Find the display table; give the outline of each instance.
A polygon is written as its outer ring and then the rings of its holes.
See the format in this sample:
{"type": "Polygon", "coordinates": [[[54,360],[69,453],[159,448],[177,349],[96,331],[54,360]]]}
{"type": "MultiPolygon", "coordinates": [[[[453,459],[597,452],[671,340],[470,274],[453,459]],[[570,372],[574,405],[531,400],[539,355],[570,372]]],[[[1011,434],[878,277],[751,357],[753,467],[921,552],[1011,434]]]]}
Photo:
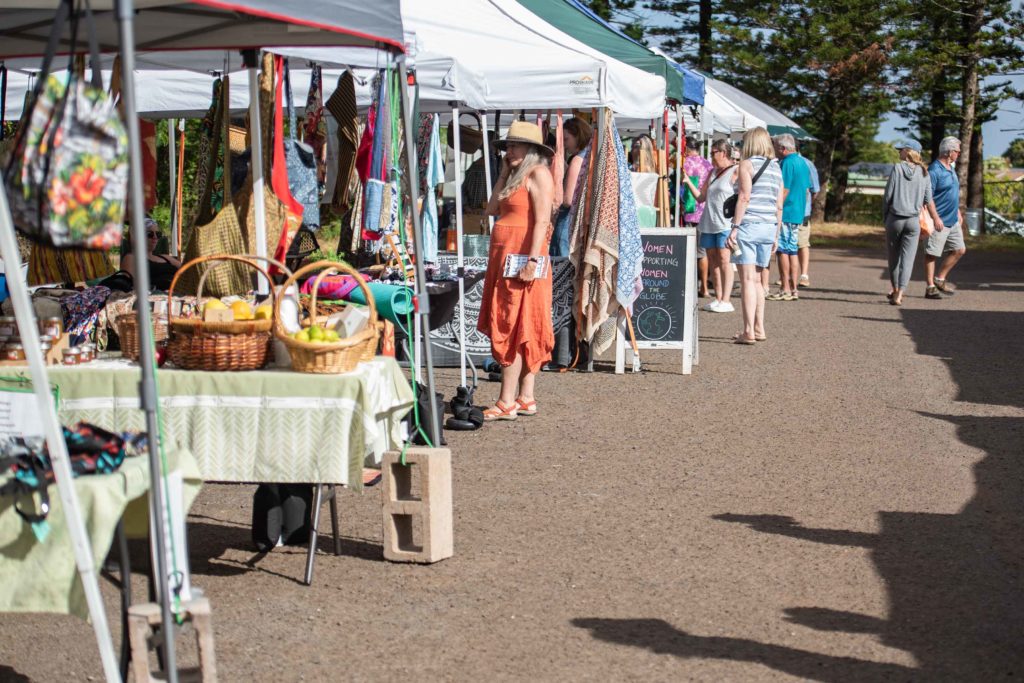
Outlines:
{"type": "MultiPolygon", "coordinates": [[[[203,480],[230,482],[319,483],[342,484],[354,489],[361,489],[363,464],[378,464],[385,450],[402,442],[402,419],[412,406],[412,392],[398,364],[392,358],[380,357],[342,375],[317,375],[278,370],[243,372],[212,372],[160,369],[157,374],[161,423],[166,443],[188,449],[195,457],[203,480]]],[[[142,430],[144,418],[138,399],[139,368],[125,359],[99,360],[83,366],[54,368],[49,375],[59,394],[59,417],[66,424],[84,421],[115,431],[142,430]]]]}
{"type": "MultiPolygon", "coordinates": [[[[49,491],[51,509],[47,519],[51,531],[43,543],[38,542],[30,527],[15,511],[13,497],[0,497],[0,612],[47,612],[68,613],[88,619],[88,611],[82,585],[79,578],[60,496],[56,484],[50,484],[49,491]]],[[[126,458],[118,470],[112,474],[78,476],[74,482],[97,573],[107,555],[118,523],[124,517],[126,530],[145,532],[148,522],[149,467],[147,456],[126,458]]],[[[184,481],[184,511],[188,510],[199,492],[202,482],[196,462],[189,452],[182,450],[170,450],[167,455],[169,471],[180,471],[184,481]]]]}

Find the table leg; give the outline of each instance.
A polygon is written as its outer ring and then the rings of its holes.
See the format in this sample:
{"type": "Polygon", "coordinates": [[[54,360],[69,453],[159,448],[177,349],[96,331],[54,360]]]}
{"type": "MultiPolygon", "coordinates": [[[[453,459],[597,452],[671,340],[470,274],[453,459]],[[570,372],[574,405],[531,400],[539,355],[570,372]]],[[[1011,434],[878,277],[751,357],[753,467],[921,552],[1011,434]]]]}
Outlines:
{"type": "Polygon", "coordinates": [[[318,528],[323,495],[323,485],[319,484],[315,484],[312,515],[312,519],[308,550],[304,581],[306,585],[311,585],[313,574],[313,568],[317,546],[318,528]]]}
{"type": "Polygon", "coordinates": [[[122,680],[127,681],[128,673],[131,657],[130,653],[128,608],[131,604],[131,580],[130,559],[128,553],[128,546],[123,526],[123,520],[119,520],[115,530],[115,536],[118,548],[119,569],[121,581],[121,622],[122,630],[120,664],[120,673],[122,680]]]}
{"type": "Polygon", "coordinates": [[[334,554],[337,556],[341,554],[340,544],[339,523],[337,501],[338,489],[336,485],[329,485],[330,492],[329,496],[332,530],[334,549],[334,554]]]}

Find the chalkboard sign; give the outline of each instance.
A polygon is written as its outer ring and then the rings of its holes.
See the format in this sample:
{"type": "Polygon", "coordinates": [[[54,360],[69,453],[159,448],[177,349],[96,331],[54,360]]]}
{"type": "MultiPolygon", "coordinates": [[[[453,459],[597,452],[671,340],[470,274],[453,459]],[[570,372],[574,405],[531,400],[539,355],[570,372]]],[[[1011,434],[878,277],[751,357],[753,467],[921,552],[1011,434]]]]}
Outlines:
{"type": "Polygon", "coordinates": [[[687,235],[684,230],[673,228],[653,228],[641,230],[644,258],[642,269],[643,291],[633,304],[632,323],[638,345],[647,347],[670,348],[682,345],[684,341],[684,314],[686,303],[686,273],[687,235]]]}

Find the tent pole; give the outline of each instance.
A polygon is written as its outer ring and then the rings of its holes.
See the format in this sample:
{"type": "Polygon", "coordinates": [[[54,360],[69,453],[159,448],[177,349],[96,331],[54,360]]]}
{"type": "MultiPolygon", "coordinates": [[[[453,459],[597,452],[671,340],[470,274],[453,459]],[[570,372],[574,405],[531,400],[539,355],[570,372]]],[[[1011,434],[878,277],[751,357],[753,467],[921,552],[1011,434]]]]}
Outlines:
{"type": "MultiPolygon", "coordinates": [[[[477,112],[479,126],[483,139],[482,146],[484,160],[486,192],[488,200],[492,191],[492,175],[490,163],[490,156],[487,125],[486,124],[486,112],[477,112]]],[[[493,232],[494,217],[488,215],[488,232],[493,232]]]]}
{"type": "Polygon", "coordinates": [[[118,663],[112,643],[104,604],[99,588],[91,547],[74,486],[67,450],[40,347],[38,329],[26,282],[22,275],[21,263],[4,183],[0,182],[0,253],[6,266],[7,282],[28,363],[39,414],[43,424],[47,445],[79,575],[82,583],[106,679],[110,683],[121,680],[118,663]]]}
{"type": "Polygon", "coordinates": [[[457,239],[457,268],[459,299],[459,338],[461,377],[461,386],[467,386],[467,369],[465,335],[465,294],[464,277],[465,271],[463,242],[464,228],[463,224],[461,150],[459,116],[459,106],[453,106],[452,113],[452,119],[454,147],[454,174],[457,239]]]}
{"type": "MultiPolygon", "coordinates": [[[[176,668],[174,619],[172,615],[167,552],[168,529],[166,525],[163,481],[157,415],[157,394],[152,320],[148,299],[150,287],[148,268],[137,268],[135,275],[136,296],[139,302],[138,312],[139,343],[141,372],[140,391],[140,405],[145,414],[145,421],[150,474],[150,505],[151,525],[155,532],[156,579],[162,615],[162,641],[160,646],[169,683],[177,683],[178,673],[176,668]]],[[[133,0],[118,0],[117,8],[123,76],[122,95],[129,141],[130,171],[129,179],[131,230],[135,263],[147,263],[143,196],[141,143],[135,99],[135,52],[133,0]]]]}
{"type": "Polygon", "coordinates": [[[170,253],[176,256],[178,254],[177,233],[176,227],[177,225],[179,208],[176,202],[177,172],[177,160],[175,134],[175,119],[171,118],[167,122],[169,166],[169,188],[171,195],[170,243],[170,253]]]}
{"type": "Polygon", "coordinates": [[[675,108],[676,120],[676,140],[675,171],[675,182],[676,192],[674,218],[674,224],[677,228],[682,227],[681,218],[681,208],[680,193],[682,177],[681,172],[683,150],[685,143],[685,132],[682,114],[680,105],[677,104],[675,108]]]}
{"type": "Polygon", "coordinates": [[[423,241],[421,217],[417,209],[419,186],[417,151],[412,114],[413,105],[409,100],[407,67],[404,56],[399,58],[398,64],[401,83],[400,89],[406,141],[406,152],[408,160],[409,183],[415,257],[415,264],[416,313],[419,319],[423,342],[423,359],[426,369],[430,427],[428,431],[435,446],[439,447],[442,434],[440,417],[437,413],[435,397],[435,383],[429,323],[430,306],[426,286],[426,277],[423,259],[423,241]]]}
{"type": "MultiPolygon", "coordinates": [[[[258,75],[260,50],[242,50],[242,57],[248,73],[251,165],[253,182],[252,189],[254,206],[255,238],[255,252],[257,256],[267,258],[266,212],[265,205],[262,148],[262,135],[259,102],[259,88],[258,75]]],[[[261,273],[258,277],[258,294],[269,295],[269,284],[261,273]]]]}

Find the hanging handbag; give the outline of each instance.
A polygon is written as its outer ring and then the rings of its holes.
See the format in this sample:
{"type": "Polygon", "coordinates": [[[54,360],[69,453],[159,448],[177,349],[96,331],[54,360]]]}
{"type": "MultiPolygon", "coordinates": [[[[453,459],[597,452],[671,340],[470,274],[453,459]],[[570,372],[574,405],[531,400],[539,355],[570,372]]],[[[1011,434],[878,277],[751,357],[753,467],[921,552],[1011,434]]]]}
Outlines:
{"type": "Polygon", "coordinates": [[[927,237],[931,236],[934,232],[935,226],[934,222],[928,210],[927,206],[923,206],[919,213],[919,223],[921,235],[927,237]]]}
{"type": "Polygon", "coordinates": [[[289,122],[289,138],[282,141],[285,155],[288,187],[291,195],[302,207],[303,225],[315,232],[320,226],[319,195],[319,185],[317,177],[317,166],[313,148],[297,139],[296,132],[298,128],[291,87],[288,60],[284,58],[283,63],[285,96],[287,103],[289,122]]]}
{"type": "MultiPolygon", "coordinates": [[[[697,204],[696,197],[689,188],[688,186],[684,185],[685,199],[683,209],[683,214],[692,214],[696,212],[697,204]]],[[[695,187],[699,187],[700,181],[700,175],[688,175],[688,177],[695,187]]]]}
{"type": "MultiPolygon", "coordinates": [[[[723,202],[723,215],[727,218],[732,218],[735,214],[736,207],[738,200],[738,193],[734,193],[723,202]]],[[[755,175],[752,180],[751,186],[753,186],[758,180],[771,161],[771,159],[766,159],[764,163],[755,175]]]]}
{"type": "MultiPolygon", "coordinates": [[[[31,98],[29,123],[19,131],[4,178],[9,193],[11,213],[17,228],[33,241],[57,247],[108,250],[120,244],[128,185],[128,137],[113,100],[104,92],[99,67],[99,52],[95,27],[88,0],[84,3],[86,23],[93,70],[90,83],[70,68],[66,85],[49,71],[67,18],[72,14],[71,0],[66,0],[60,5],[50,36],[42,68],[31,98]]],[[[78,23],[77,14],[72,18],[71,47],[74,52],[78,23]]]]}
{"type": "MultiPolygon", "coordinates": [[[[222,207],[208,224],[195,226],[190,234],[183,261],[187,262],[200,257],[224,254],[235,255],[249,253],[245,239],[232,198],[229,172],[231,156],[228,134],[229,81],[225,76],[220,90],[221,100],[219,107],[223,115],[219,117],[223,148],[223,181],[224,201],[222,207]]],[[[208,268],[212,268],[204,283],[204,294],[217,297],[247,293],[252,287],[251,273],[246,265],[235,261],[224,261],[212,264],[204,264],[187,270],[181,275],[180,292],[193,295],[198,287],[199,278],[208,268]]]]}

